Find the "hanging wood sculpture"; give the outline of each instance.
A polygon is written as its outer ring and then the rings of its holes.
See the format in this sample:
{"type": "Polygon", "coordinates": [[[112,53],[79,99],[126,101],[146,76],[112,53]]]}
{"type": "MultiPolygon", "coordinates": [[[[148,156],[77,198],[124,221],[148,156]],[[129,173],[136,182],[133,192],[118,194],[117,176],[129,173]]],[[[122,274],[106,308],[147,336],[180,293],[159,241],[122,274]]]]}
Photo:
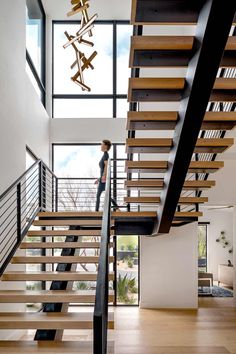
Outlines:
{"type": "Polygon", "coordinates": [[[93,59],[96,57],[97,53],[95,50],[92,55],[87,58],[84,53],[80,49],[80,45],[86,45],[90,47],[94,47],[94,43],[88,40],[84,39],[84,37],[87,33],[89,37],[92,37],[93,35],[92,29],[94,28],[94,23],[98,16],[97,14],[89,18],[88,12],[89,4],[89,0],[71,0],[71,4],[75,5],[70,12],[66,13],[68,17],[81,13],[81,22],[79,31],[75,35],[70,35],[66,30],[65,35],[68,41],[63,47],[65,49],[71,46],[75,52],[75,60],[71,66],[72,71],[75,67],[77,71],[74,76],[70,79],[81,87],[83,91],[91,91],[91,88],[86,85],[84,81],[84,75],[83,73],[85,69],[94,69],[94,66],[92,64],[93,59]]]}

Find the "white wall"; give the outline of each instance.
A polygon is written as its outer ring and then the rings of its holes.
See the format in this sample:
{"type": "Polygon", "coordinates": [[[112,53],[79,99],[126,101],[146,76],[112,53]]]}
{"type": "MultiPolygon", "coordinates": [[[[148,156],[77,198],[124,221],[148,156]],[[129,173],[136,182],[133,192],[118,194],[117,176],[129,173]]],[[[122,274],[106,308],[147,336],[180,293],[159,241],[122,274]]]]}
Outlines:
{"type": "Polygon", "coordinates": [[[65,118],[67,119],[51,119],[51,142],[60,143],[66,142],[70,143],[99,142],[104,139],[108,139],[115,143],[119,143],[125,142],[126,132],[125,126],[126,124],[126,119],[121,118],[117,119],[107,118],[101,119],[103,118],[71,119],[65,118]]]}
{"type": "Polygon", "coordinates": [[[37,95],[25,70],[25,52],[26,48],[25,43],[25,1],[2,0],[0,4],[0,22],[1,44],[0,67],[0,164],[1,168],[0,193],[4,191],[25,169],[25,150],[27,145],[31,148],[36,155],[48,163],[49,159],[49,118],[37,95]]]}
{"type": "MultiPolygon", "coordinates": [[[[47,163],[49,163],[49,118],[25,70],[26,65],[25,22],[25,1],[5,0],[0,1],[0,23],[1,43],[0,66],[0,164],[1,168],[0,183],[0,193],[2,192],[20,176],[25,171],[26,157],[26,145],[28,145],[36,155],[47,163]]],[[[22,304],[2,304],[0,310],[3,311],[23,311],[26,305],[22,304]]],[[[17,282],[14,284],[9,282],[3,283],[2,281],[0,289],[25,289],[25,283],[17,282]]],[[[20,335],[21,331],[0,331],[0,339],[12,338],[20,335]]],[[[24,265],[20,266],[9,265],[8,269],[13,270],[24,270],[24,265]]]]}
{"type": "Polygon", "coordinates": [[[172,228],[170,234],[156,237],[141,237],[141,256],[140,279],[140,283],[141,299],[140,304],[141,308],[197,308],[198,303],[197,290],[197,222],[180,227],[172,228]]]}
{"type": "Polygon", "coordinates": [[[204,216],[198,220],[204,222],[211,222],[208,226],[208,230],[207,237],[208,235],[207,248],[208,272],[213,273],[214,280],[218,280],[218,264],[227,264],[228,259],[233,263],[233,254],[228,252],[233,245],[233,209],[224,209],[206,210],[204,207],[203,210],[204,216]],[[230,242],[230,247],[223,248],[222,244],[215,241],[220,235],[221,231],[224,231],[226,239],[230,242]]]}
{"type": "MultiPolygon", "coordinates": [[[[234,207],[232,212],[233,214],[233,249],[236,250],[236,207],[234,207]]],[[[234,293],[234,306],[236,306],[236,272],[235,268],[236,262],[236,253],[234,250],[233,255],[234,273],[233,283],[234,293]]]]}
{"type": "MultiPolygon", "coordinates": [[[[131,0],[108,0],[110,1],[104,0],[97,0],[90,3],[89,13],[90,17],[97,12],[99,20],[129,20],[131,12],[131,0]]],[[[59,20],[68,20],[67,14],[72,8],[70,0],[42,0],[45,9],[47,14],[54,19],[59,20]]],[[[81,16],[77,15],[72,17],[72,20],[77,19],[81,16]]]]}

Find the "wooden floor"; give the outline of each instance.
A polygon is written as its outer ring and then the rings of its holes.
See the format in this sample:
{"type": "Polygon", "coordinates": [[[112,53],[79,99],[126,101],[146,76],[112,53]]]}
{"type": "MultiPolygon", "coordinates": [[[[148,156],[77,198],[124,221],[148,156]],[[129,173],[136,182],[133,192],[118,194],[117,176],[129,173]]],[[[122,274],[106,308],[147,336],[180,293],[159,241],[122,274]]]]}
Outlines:
{"type": "Polygon", "coordinates": [[[200,354],[219,354],[232,353],[236,354],[236,308],[233,308],[233,304],[232,299],[215,299],[200,299],[199,304],[200,307],[198,311],[156,310],[148,310],[124,307],[115,309],[115,321],[116,325],[115,336],[115,354],[167,354],[171,353],[200,354]]]}
{"type": "MultiPolygon", "coordinates": [[[[114,309],[115,315],[115,331],[109,333],[110,348],[109,353],[113,353],[112,345],[113,339],[115,343],[114,354],[228,354],[226,353],[236,354],[236,309],[233,298],[207,298],[199,298],[199,308],[197,311],[187,310],[152,310],[140,309],[137,307],[118,307],[114,309]]],[[[78,340],[92,341],[92,331],[82,331],[66,330],[63,340],[78,340]]],[[[31,339],[33,331],[29,331],[28,335],[23,337],[24,340],[31,339]]]]}

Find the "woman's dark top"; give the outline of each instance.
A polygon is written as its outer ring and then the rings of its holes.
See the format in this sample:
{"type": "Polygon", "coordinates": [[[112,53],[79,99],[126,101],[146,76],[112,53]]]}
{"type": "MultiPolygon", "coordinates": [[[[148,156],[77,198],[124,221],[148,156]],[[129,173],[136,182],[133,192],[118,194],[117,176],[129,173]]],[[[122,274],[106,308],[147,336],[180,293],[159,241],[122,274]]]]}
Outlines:
{"type": "Polygon", "coordinates": [[[108,161],[109,157],[109,155],[107,151],[105,151],[99,163],[100,171],[100,177],[102,177],[104,172],[105,165],[105,161],[108,161]]]}

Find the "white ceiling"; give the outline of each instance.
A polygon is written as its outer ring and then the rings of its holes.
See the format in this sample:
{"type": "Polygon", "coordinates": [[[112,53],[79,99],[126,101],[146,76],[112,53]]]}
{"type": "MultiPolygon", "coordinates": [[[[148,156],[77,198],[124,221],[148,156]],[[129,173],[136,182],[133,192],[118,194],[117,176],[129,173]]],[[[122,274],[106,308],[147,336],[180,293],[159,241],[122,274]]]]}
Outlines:
{"type": "MultiPolygon", "coordinates": [[[[89,10],[90,17],[91,16],[96,13],[98,14],[100,20],[129,20],[131,12],[131,0],[93,0],[89,2],[90,7],[89,10]]],[[[69,18],[65,14],[70,11],[72,7],[70,0],[42,0],[46,15],[50,18],[54,20],[75,20],[80,18],[79,14],[69,18]]]]}

